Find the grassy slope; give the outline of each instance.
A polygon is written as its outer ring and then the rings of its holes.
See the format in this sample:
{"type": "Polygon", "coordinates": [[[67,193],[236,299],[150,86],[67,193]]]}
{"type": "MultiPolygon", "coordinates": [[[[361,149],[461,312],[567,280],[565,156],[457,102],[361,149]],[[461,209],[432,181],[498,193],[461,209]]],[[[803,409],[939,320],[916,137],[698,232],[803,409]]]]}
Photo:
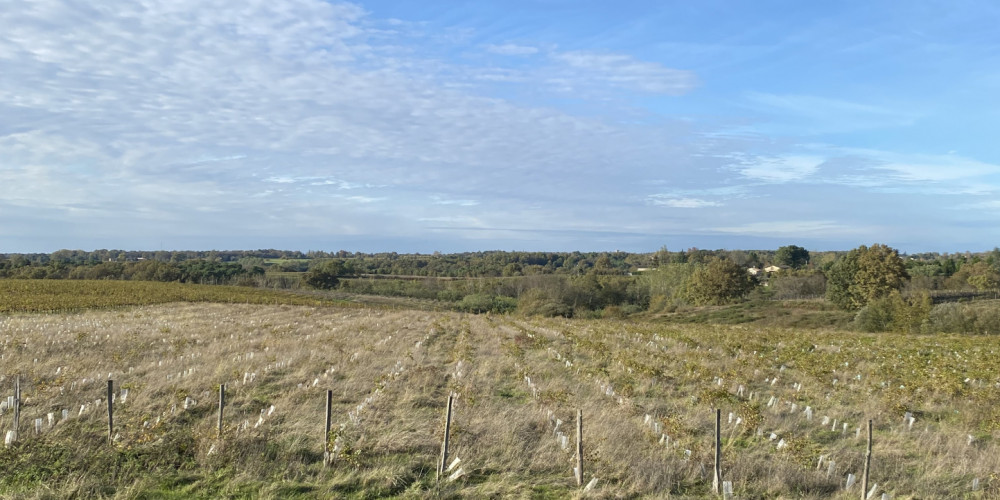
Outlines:
{"type": "Polygon", "coordinates": [[[99,308],[157,304],[173,302],[205,302],[267,304],[319,305],[339,303],[333,299],[317,296],[308,296],[279,291],[242,287],[135,281],[102,280],[98,281],[80,280],[0,280],[0,313],[72,311],[99,308]]]}
{"type": "Polygon", "coordinates": [[[804,328],[831,328],[848,329],[854,317],[854,312],[840,310],[825,300],[791,300],[789,301],[752,301],[732,305],[689,308],[670,313],[652,314],[651,318],[671,323],[738,324],[773,327],[804,328]]]}
{"type": "MultiPolygon", "coordinates": [[[[560,448],[557,431],[573,440],[575,408],[584,409],[588,476],[600,477],[595,497],[697,497],[709,495],[713,407],[744,421],[740,425],[724,424],[725,476],[734,482],[737,498],[857,498],[858,486],[848,495],[841,490],[846,473],[860,474],[864,444],[854,431],[871,417],[877,423],[873,480],[896,498],[994,497],[1000,486],[992,475],[1000,466],[997,367],[1000,347],[994,337],[915,337],[748,326],[665,325],[652,322],[533,320],[430,312],[205,303],[160,305],[69,314],[17,315],[0,319],[0,396],[9,395],[15,372],[26,377],[21,443],[0,452],[0,496],[31,498],[266,498],[515,496],[562,498],[575,495],[570,453],[560,448]],[[451,445],[467,475],[455,483],[434,484],[444,403],[450,391],[458,393],[451,445]],[[321,434],[325,389],[334,390],[334,426],[339,436],[336,463],[323,469],[321,434]],[[130,394],[116,406],[117,441],[108,447],[101,398],[108,373],[130,394]],[[215,440],[215,390],[220,382],[230,387],[224,440],[215,440]],[[34,436],[33,420],[69,408],[70,418],[34,436]],[[835,462],[833,475],[815,469],[820,456],[835,462]],[[901,422],[906,410],[917,415],[912,429],[901,422]],[[977,477],[985,491],[973,493],[968,485],[977,477]],[[814,411],[810,421],[802,411],[806,405],[814,411]],[[196,401],[185,411],[186,397],[196,401]]],[[[10,413],[0,416],[0,433],[10,428],[10,413]]]]}

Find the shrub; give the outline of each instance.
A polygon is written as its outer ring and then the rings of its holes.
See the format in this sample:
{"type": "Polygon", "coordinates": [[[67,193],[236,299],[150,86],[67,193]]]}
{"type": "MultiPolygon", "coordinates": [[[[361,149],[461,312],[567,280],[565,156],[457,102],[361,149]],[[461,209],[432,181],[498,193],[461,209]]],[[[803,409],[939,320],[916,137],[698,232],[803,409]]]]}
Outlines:
{"type": "Polygon", "coordinates": [[[705,266],[700,266],[686,279],[684,296],[695,305],[719,305],[733,302],[746,296],[756,285],[754,278],[741,266],[730,261],[712,257],[705,266]]]}
{"type": "Polygon", "coordinates": [[[339,283],[339,278],[344,272],[342,263],[338,261],[328,261],[314,267],[309,270],[303,277],[303,282],[313,288],[326,290],[335,288],[339,283]]]}
{"type": "Polygon", "coordinates": [[[449,289],[438,291],[436,296],[437,300],[451,302],[457,302],[461,300],[464,296],[457,290],[449,289]]]}
{"type": "Polygon", "coordinates": [[[891,301],[886,297],[881,299],[876,299],[860,309],[856,314],[854,321],[857,328],[866,332],[883,332],[889,330],[893,319],[891,301]]]}
{"type": "Polygon", "coordinates": [[[573,315],[573,309],[569,306],[551,297],[541,289],[529,289],[523,293],[517,301],[517,311],[521,314],[527,316],[538,316],[553,317],[557,316],[570,317],[573,315]]]}
{"type": "Polygon", "coordinates": [[[923,330],[927,333],[958,333],[969,332],[973,330],[975,322],[975,315],[966,307],[961,304],[955,303],[945,303],[934,306],[931,311],[928,319],[928,323],[923,330]]]}
{"type": "Polygon", "coordinates": [[[888,296],[872,300],[858,311],[854,320],[856,327],[863,331],[872,332],[892,331],[906,333],[915,333],[921,331],[923,325],[928,319],[931,309],[931,302],[929,296],[925,293],[907,298],[902,297],[897,291],[893,291],[888,296]]]}
{"type": "Polygon", "coordinates": [[[1000,333],[1000,311],[996,308],[982,308],[977,311],[975,325],[975,333],[988,334],[996,334],[1000,333]]]}
{"type": "Polygon", "coordinates": [[[491,310],[493,302],[492,296],[481,293],[475,293],[464,296],[458,304],[458,307],[461,311],[475,313],[483,313],[491,310]]]}
{"type": "Polygon", "coordinates": [[[795,299],[824,296],[826,292],[826,277],[820,273],[805,275],[784,275],[775,277],[770,279],[768,288],[774,293],[774,298],[780,300],[795,299]]]}
{"type": "Polygon", "coordinates": [[[498,296],[482,293],[475,293],[464,296],[457,306],[461,311],[475,313],[483,313],[487,312],[502,313],[507,313],[516,309],[518,305],[518,300],[511,297],[498,296]]]}

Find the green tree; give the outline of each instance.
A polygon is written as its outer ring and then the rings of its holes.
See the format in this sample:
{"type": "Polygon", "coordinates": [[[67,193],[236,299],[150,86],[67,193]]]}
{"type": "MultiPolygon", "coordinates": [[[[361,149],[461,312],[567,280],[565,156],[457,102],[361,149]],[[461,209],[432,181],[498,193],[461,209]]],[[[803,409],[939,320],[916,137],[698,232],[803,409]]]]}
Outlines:
{"type": "Polygon", "coordinates": [[[741,266],[733,262],[715,257],[710,257],[704,265],[698,266],[686,281],[684,293],[686,298],[696,305],[722,304],[729,303],[744,297],[753,289],[756,283],[753,277],[741,266]]]}
{"type": "Polygon", "coordinates": [[[894,290],[886,296],[875,299],[859,310],[855,318],[855,323],[862,331],[875,332],[891,331],[905,333],[919,333],[929,319],[932,306],[932,301],[926,291],[907,298],[902,296],[899,292],[894,290]]]}
{"type": "Polygon", "coordinates": [[[335,288],[339,283],[339,277],[345,274],[343,263],[338,260],[332,260],[323,262],[314,266],[303,275],[303,282],[313,288],[326,290],[335,288]]]}
{"type": "Polygon", "coordinates": [[[652,263],[653,267],[657,267],[665,265],[670,262],[670,252],[664,244],[658,251],[654,253],[652,259],[652,263]]]}
{"type": "Polygon", "coordinates": [[[870,247],[862,246],[852,250],[833,264],[827,274],[827,298],[840,308],[851,310],[860,309],[875,299],[888,296],[892,291],[900,289],[908,276],[904,263],[896,250],[881,244],[875,244],[870,247]]]}
{"type": "Polygon", "coordinates": [[[996,270],[1000,271],[1000,247],[996,247],[987,255],[986,261],[996,270]]]}
{"type": "Polygon", "coordinates": [[[809,263],[810,256],[808,251],[805,248],[793,245],[779,247],[775,254],[775,264],[788,266],[794,269],[798,269],[809,263]]]}
{"type": "Polygon", "coordinates": [[[994,289],[1000,287],[1000,275],[995,268],[985,261],[980,261],[970,265],[963,266],[962,270],[968,272],[967,283],[981,291],[994,289]]]}

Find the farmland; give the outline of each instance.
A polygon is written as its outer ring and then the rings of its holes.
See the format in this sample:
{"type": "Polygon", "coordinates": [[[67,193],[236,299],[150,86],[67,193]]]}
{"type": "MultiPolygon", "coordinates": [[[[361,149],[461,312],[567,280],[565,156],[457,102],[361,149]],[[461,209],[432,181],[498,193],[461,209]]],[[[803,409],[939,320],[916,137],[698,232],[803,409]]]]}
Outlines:
{"type": "MultiPolygon", "coordinates": [[[[576,410],[585,416],[585,482],[598,478],[588,497],[701,497],[711,495],[715,408],[722,409],[723,475],[739,498],[858,498],[868,419],[875,421],[871,482],[894,498],[991,498],[998,494],[1000,411],[993,405],[1000,397],[1000,341],[988,336],[865,334],[838,330],[521,317],[378,309],[243,299],[176,297],[163,292],[168,301],[130,303],[57,313],[14,313],[0,318],[0,397],[13,394],[14,375],[21,375],[23,399],[19,440],[0,452],[0,496],[20,498],[132,498],[524,497],[562,498],[582,495],[572,476],[576,410]],[[463,473],[453,481],[435,482],[446,399],[456,393],[450,453],[463,473]],[[323,467],[324,410],[326,390],[333,390],[333,462],[323,467]],[[110,377],[116,392],[114,442],[108,445],[105,389],[110,377]],[[222,438],[216,436],[218,384],[228,386],[222,438]],[[860,479],[845,491],[849,473],[860,479]]],[[[0,420],[0,434],[11,430],[12,414],[6,406],[0,420]]]]}
{"type": "Polygon", "coordinates": [[[0,313],[49,312],[156,304],[172,302],[216,302],[231,303],[317,305],[338,303],[333,300],[274,291],[232,286],[207,286],[176,283],[137,282],[98,280],[65,281],[43,280],[0,280],[0,313]]]}

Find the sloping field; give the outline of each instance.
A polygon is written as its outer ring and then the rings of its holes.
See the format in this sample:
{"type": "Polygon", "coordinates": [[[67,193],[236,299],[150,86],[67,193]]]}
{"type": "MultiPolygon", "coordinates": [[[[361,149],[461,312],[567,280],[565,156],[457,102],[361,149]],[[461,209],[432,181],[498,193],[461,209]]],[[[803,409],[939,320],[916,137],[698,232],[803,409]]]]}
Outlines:
{"type": "Polygon", "coordinates": [[[14,498],[165,498],[594,497],[696,498],[711,495],[715,408],[722,410],[723,480],[732,482],[735,498],[859,498],[868,418],[875,422],[871,477],[875,498],[994,498],[998,493],[1000,409],[1000,347],[995,337],[922,337],[692,325],[679,326],[607,321],[551,320],[325,307],[198,303],[157,305],[67,314],[28,314],[0,317],[0,435],[12,429],[12,411],[6,404],[20,373],[23,396],[19,440],[0,450],[0,496],[14,498]],[[449,454],[456,480],[435,482],[447,397],[456,395],[449,454]],[[584,412],[584,483],[597,482],[583,495],[573,477],[577,408],[584,412]],[[323,467],[326,390],[333,390],[333,463],[323,467]],[[115,439],[109,446],[105,395],[107,378],[114,379],[115,439]],[[219,383],[228,386],[221,439],[216,428],[219,383]],[[845,491],[849,473],[858,481],[845,491]]]}
{"type": "Polygon", "coordinates": [[[0,283],[0,314],[35,312],[56,312],[115,307],[158,304],[173,302],[205,302],[261,304],[324,305],[337,304],[343,306],[352,305],[345,302],[319,296],[308,296],[279,291],[244,287],[137,281],[99,280],[14,280],[2,279],[0,283]]]}

